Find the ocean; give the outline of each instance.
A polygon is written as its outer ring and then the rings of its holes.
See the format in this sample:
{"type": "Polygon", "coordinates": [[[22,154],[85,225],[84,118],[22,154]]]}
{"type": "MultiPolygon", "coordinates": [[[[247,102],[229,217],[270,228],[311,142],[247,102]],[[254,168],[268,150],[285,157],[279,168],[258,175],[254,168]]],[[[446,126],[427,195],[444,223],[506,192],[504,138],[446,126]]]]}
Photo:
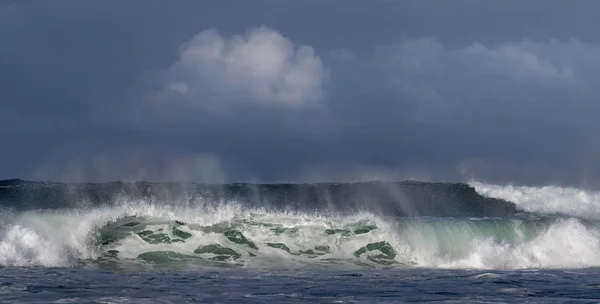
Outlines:
{"type": "Polygon", "coordinates": [[[188,183],[118,182],[75,184],[6,180],[0,182],[0,301],[8,303],[281,303],[401,303],[405,302],[492,303],[597,303],[600,295],[600,193],[576,188],[493,185],[473,181],[468,183],[386,182],[295,184],[244,184],[211,185],[188,183]]]}

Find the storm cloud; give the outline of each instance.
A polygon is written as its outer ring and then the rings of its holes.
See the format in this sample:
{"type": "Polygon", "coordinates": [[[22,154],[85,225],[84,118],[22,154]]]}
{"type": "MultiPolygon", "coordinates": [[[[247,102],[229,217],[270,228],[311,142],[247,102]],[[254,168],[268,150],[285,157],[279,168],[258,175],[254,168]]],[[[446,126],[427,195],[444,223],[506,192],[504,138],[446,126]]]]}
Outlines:
{"type": "Polygon", "coordinates": [[[186,180],[205,182],[253,181],[314,181],[378,179],[477,180],[503,183],[600,185],[599,113],[600,42],[593,10],[600,8],[597,2],[580,2],[576,8],[564,2],[456,1],[346,1],[343,6],[332,2],[309,1],[280,4],[273,2],[181,1],[167,7],[159,1],[132,1],[122,7],[117,0],[97,3],[58,1],[41,3],[15,2],[1,5],[0,37],[4,42],[0,48],[0,134],[3,138],[0,178],[91,181],[123,179],[186,180]]]}

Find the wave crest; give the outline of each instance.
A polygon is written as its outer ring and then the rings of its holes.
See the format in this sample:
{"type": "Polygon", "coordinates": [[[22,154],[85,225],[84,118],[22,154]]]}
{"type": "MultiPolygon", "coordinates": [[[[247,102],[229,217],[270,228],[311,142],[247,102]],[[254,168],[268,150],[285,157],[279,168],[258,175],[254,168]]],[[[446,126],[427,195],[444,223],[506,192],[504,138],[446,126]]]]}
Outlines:
{"type": "Polygon", "coordinates": [[[519,208],[527,212],[551,214],[558,213],[582,218],[595,219],[600,219],[600,193],[588,190],[570,187],[548,186],[538,187],[506,185],[499,185],[487,184],[473,181],[469,184],[473,186],[478,193],[485,196],[504,200],[512,202],[519,208]]]}
{"type": "Polygon", "coordinates": [[[597,222],[562,217],[525,214],[500,218],[384,217],[367,212],[338,216],[315,213],[283,212],[244,208],[232,203],[211,209],[177,208],[138,202],[117,206],[84,210],[53,210],[19,213],[4,221],[0,244],[0,264],[4,266],[79,266],[128,268],[166,267],[171,268],[208,267],[294,268],[311,267],[353,268],[394,267],[474,268],[497,269],[575,267],[600,266],[600,257],[595,254],[600,248],[600,230],[597,222]]]}

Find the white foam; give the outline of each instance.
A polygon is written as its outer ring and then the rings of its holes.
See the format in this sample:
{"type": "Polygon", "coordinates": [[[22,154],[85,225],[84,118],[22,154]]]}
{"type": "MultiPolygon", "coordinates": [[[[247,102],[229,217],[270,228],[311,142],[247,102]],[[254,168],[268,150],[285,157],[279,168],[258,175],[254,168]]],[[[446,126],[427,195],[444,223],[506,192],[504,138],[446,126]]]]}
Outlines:
{"type": "Polygon", "coordinates": [[[524,211],[550,214],[555,213],[560,213],[585,218],[600,219],[600,193],[592,191],[570,187],[549,186],[539,187],[486,184],[475,181],[468,183],[474,187],[479,194],[494,198],[503,199],[514,203],[524,211]]]}
{"type": "Polygon", "coordinates": [[[469,253],[464,257],[452,260],[441,258],[431,265],[426,266],[449,268],[505,269],[550,268],[572,268],[595,267],[600,266],[600,257],[598,253],[600,249],[600,232],[596,229],[587,228],[577,219],[560,220],[551,226],[548,230],[532,240],[517,244],[511,244],[504,242],[499,242],[490,238],[475,238],[469,246],[469,253]]]}
{"type": "Polygon", "coordinates": [[[242,213],[241,208],[235,204],[203,208],[183,207],[176,207],[165,205],[150,204],[140,201],[124,201],[114,207],[106,207],[83,210],[74,210],[30,211],[22,213],[12,214],[7,213],[3,216],[0,227],[0,266],[41,266],[56,267],[73,265],[79,259],[96,258],[99,253],[99,248],[95,245],[95,231],[110,221],[126,216],[140,216],[181,220],[208,225],[229,220],[242,213]]]}

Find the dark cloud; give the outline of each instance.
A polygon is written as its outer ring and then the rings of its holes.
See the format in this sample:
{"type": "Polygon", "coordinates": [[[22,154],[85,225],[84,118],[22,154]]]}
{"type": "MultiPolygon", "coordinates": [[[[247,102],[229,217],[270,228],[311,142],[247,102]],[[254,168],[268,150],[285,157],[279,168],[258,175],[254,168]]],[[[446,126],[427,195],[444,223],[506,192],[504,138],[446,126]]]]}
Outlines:
{"type": "Polygon", "coordinates": [[[238,180],[271,181],[378,179],[410,178],[460,180],[474,178],[498,182],[584,184],[598,185],[600,144],[595,135],[600,129],[597,81],[600,75],[600,41],[595,13],[600,7],[597,1],[580,1],[576,6],[563,1],[343,1],[300,1],[281,4],[271,1],[178,1],[166,5],[159,0],[86,2],[60,0],[48,2],[10,2],[0,5],[0,40],[10,42],[0,45],[0,133],[3,137],[1,178],[17,177],[43,179],[89,180],[126,179],[191,180],[217,182],[238,180]]]}

